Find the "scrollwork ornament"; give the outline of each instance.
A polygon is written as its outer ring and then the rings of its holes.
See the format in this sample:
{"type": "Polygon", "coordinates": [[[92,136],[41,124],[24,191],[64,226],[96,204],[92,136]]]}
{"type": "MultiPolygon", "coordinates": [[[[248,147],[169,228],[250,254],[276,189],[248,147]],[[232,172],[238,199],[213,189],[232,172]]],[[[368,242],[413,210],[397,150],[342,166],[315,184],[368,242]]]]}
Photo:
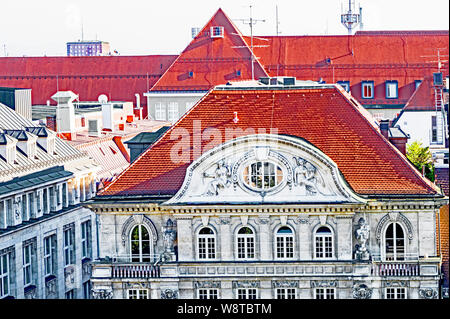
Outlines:
{"type": "Polygon", "coordinates": [[[437,290],[436,290],[432,288],[421,288],[423,289],[419,289],[419,296],[423,299],[437,299],[438,294],[437,290]]]}
{"type": "Polygon", "coordinates": [[[353,298],[356,299],[370,299],[372,296],[373,289],[364,284],[355,284],[353,288],[353,298]]]}
{"type": "Polygon", "coordinates": [[[178,291],[173,289],[166,289],[161,291],[161,299],[177,299],[178,297],[178,291]]]}

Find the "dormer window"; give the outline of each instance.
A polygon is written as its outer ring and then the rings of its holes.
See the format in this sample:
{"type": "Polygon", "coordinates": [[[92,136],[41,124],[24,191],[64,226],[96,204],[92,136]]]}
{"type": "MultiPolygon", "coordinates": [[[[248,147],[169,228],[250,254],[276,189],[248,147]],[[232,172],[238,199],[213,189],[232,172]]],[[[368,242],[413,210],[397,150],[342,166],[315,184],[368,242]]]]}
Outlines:
{"type": "Polygon", "coordinates": [[[363,81],[362,84],[362,98],[365,99],[369,99],[374,97],[374,82],[372,81],[363,81]]]}
{"type": "Polygon", "coordinates": [[[386,81],[386,98],[389,99],[394,99],[398,98],[398,82],[396,81],[386,81]]]}
{"type": "Polygon", "coordinates": [[[337,84],[338,84],[347,92],[351,91],[350,90],[350,82],[348,81],[338,81],[337,84]]]}
{"type": "Polygon", "coordinates": [[[211,38],[223,38],[224,36],[224,27],[220,26],[214,26],[210,28],[210,34],[211,38]]]}

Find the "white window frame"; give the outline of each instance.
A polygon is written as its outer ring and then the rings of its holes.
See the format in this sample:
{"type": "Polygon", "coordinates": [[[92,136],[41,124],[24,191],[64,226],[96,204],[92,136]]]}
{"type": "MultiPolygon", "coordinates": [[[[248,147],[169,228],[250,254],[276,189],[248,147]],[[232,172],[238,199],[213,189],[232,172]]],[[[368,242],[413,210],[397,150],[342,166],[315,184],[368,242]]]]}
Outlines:
{"type": "Polygon", "coordinates": [[[249,300],[258,299],[258,289],[256,288],[237,288],[236,295],[237,299],[242,299],[249,300]],[[250,298],[250,297],[254,297],[255,298],[250,298]]]}
{"type": "Polygon", "coordinates": [[[139,260],[135,262],[146,262],[146,258],[150,261],[152,258],[153,252],[154,246],[153,248],[154,242],[153,244],[152,234],[149,228],[143,224],[138,224],[134,226],[133,226],[130,233],[129,237],[130,251],[130,261],[133,261],[134,257],[139,259],[139,260]],[[133,254],[132,248],[133,248],[132,242],[136,240],[132,239],[133,232],[136,227],[138,227],[139,236],[138,240],[139,252],[138,254],[133,254]],[[149,253],[148,255],[143,253],[143,243],[144,241],[142,237],[142,228],[145,228],[149,236],[148,242],[149,240],[149,253]]]}
{"type": "Polygon", "coordinates": [[[383,256],[383,260],[396,261],[401,260],[405,260],[406,258],[407,244],[405,228],[401,223],[395,222],[390,222],[386,227],[384,231],[383,250],[382,250],[384,254],[383,256]],[[388,257],[387,246],[387,232],[388,228],[392,225],[393,229],[393,236],[392,240],[394,245],[393,248],[393,252],[392,259],[390,255],[388,257]],[[397,237],[397,229],[396,225],[399,225],[402,230],[403,234],[403,244],[404,242],[403,251],[403,258],[399,258],[400,253],[397,248],[397,242],[400,238],[397,237]]]}
{"type": "Polygon", "coordinates": [[[277,232],[275,234],[275,238],[274,242],[275,246],[275,253],[276,259],[281,260],[290,260],[295,258],[295,236],[294,232],[291,227],[287,226],[283,226],[278,228],[277,232]],[[292,232],[288,233],[278,233],[283,228],[287,228],[292,232]],[[288,250],[288,241],[291,245],[290,250],[288,250]]]}
{"type": "Polygon", "coordinates": [[[28,211],[28,198],[27,194],[22,194],[21,199],[21,207],[22,221],[28,221],[30,217],[30,215],[28,211]]]}
{"type": "Polygon", "coordinates": [[[0,201],[0,229],[7,228],[7,216],[6,201],[2,201],[4,200],[0,201]]]}
{"type": "Polygon", "coordinates": [[[75,230],[75,228],[74,227],[70,227],[63,231],[63,240],[64,260],[64,265],[67,266],[75,263],[75,248],[73,234],[75,230]]]}
{"type": "Polygon", "coordinates": [[[219,290],[215,288],[199,288],[197,291],[197,295],[198,299],[218,299],[219,297],[219,290]]]}
{"type": "Polygon", "coordinates": [[[197,234],[197,256],[199,260],[215,260],[217,257],[216,232],[210,227],[203,227],[201,228],[200,228],[197,234]],[[201,230],[206,229],[205,228],[209,229],[214,233],[212,234],[200,234],[201,230]]]}
{"type": "Polygon", "coordinates": [[[128,289],[127,292],[127,299],[150,299],[149,297],[149,293],[148,289],[128,289]],[[131,297],[136,297],[134,298],[131,297]]]}
{"type": "Polygon", "coordinates": [[[396,81],[387,81],[385,82],[386,88],[386,98],[389,99],[397,99],[398,97],[398,82],[396,81]]]}
{"type": "Polygon", "coordinates": [[[361,84],[361,97],[364,99],[372,99],[374,96],[374,82],[372,81],[363,81],[361,84]],[[364,91],[366,86],[369,86],[371,89],[371,96],[365,96],[364,91]]]}
{"type": "Polygon", "coordinates": [[[53,235],[46,236],[43,240],[43,246],[44,253],[43,257],[44,261],[44,275],[47,276],[54,275],[55,271],[54,267],[55,261],[55,253],[56,249],[54,239],[55,234],[51,234],[53,235]]]}
{"type": "Polygon", "coordinates": [[[10,253],[5,253],[1,255],[0,256],[0,298],[3,298],[9,295],[10,295],[10,263],[10,253]]]}
{"type": "Polygon", "coordinates": [[[179,119],[179,107],[177,102],[169,102],[168,107],[168,121],[173,123],[179,119]]]}
{"type": "Polygon", "coordinates": [[[263,160],[261,161],[254,161],[247,164],[242,171],[242,178],[245,185],[250,189],[254,191],[260,192],[265,191],[270,191],[275,189],[284,183],[284,179],[285,173],[281,165],[271,160],[263,160]],[[266,178],[273,178],[275,183],[273,186],[268,186],[264,185],[266,178]],[[268,167],[273,167],[273,173],[265,174],[265,164],[268,164],[268,167]],[[261,183],[261,187],[252,185],[252,180],[254,179],[261,183]],[[252,168],[255,164],[256,166],[255,172],[252,171],[252,168]],[[280,169],[281,175],[278,174],[280,169]],[[261,163],[260,167],[257,166],[261,163]],[[282,179],[279,181],[279,177],[282,179]]]}
{"type": "Polygon", "coordinates": [[[236,248],[235,246],[236,259],[243,260],[241,259],[248,260],[254,260],[256,257],[256,237],[255,230],[248,226],[243,226],[238,228],[236,234],[236,248]],[[252,234],[239,234],[239,231],[244,228],[249,228],[252,232],[252,234]],[[252,244],[253,250],[252,255],[250,248],[252,244]]]}
{"type": "Polygon", "coordinates": [[[322,225],[315,230],[314,235],[314,259],[324,260],[325,259],[333,259],[334,257],[334,233],[331,227],[322,225]],[[325,256],[330,253],[326,250],[326,245],[327,239],[330,239],[331,243],[331,256],[325,256]],[[318,233],[318,230],[323,227],[328,228],[330,232],[325,234],[318,233]],[[321,240],[320,247],[318,245],[318,240],[316,240],[320,238],[321,240]],[[319,250],[318,252],[318,248],[320,248],[320,254],[321,252],[322,256],[318,256],[319,250]]]}
{"type": "Polygon", "coordinates": [[[350,92],[350,81],[338,81],[337,84],[339,84],[346,92],[350,92]]]}
{"type": "Polygon", "coordinates": [[[24,287],[30,286],[33,282],[32,260],[32,257],[33,243],[28,243],[28,244],[22,246],[22,253],[23,267],[22,265],[23,273],[23,279],[24,287]]]}
{"type": "Polygon", "coordinates": [[[82,258],[91,258],[91,222],[92,221],[88,220],[81,223],[81,240],[82,254],[82,258]]]}
{"type": "Polygon", "coordinates": [[[336,296],[336,289],[332,287],[319,287],[314,289],[314,299],[337,299],[336,296]],[[321,296],[324,298],[319,298],[321,296]]]}
{"type": "Polygon", "coordinates": [[[401,299],[407,299],[407,291],[406,287],[388,287],[386,288],[385,289],[385,299],[401,299]],[[391,295],[393,295],[393,298],[387,298],[391,295]],[[402,298],[401,297],[401,295],[404,295],[404,297],[402,298]]]}
{"type": "Polygon", "coordinates": [[[166,119],[166,111],[165,104],[162,103],[162,102],[159,102],[155,103],[155,120],[160,120],[165,121],[166,119]]]}
{"type": "Polygon", "coordinates": [[[297,293],[296,288],[284,287],[280,288],[276,288],[275,291],[275,298],[278,299],[296,299],[297,293]]]}

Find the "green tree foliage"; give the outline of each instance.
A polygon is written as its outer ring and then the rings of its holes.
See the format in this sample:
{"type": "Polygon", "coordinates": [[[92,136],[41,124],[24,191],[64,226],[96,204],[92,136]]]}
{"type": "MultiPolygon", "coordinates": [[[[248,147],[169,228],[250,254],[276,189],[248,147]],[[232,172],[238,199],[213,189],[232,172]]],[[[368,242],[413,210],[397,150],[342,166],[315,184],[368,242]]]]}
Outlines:
{"type": "Polygon", "coordinates": [[[435,177],[434,166],[431,153],[428,147],[423,147],[421,143],[416,141],[407,146],[407,157],[416,168],[422,173],[425,166],[425,175],[430,181],[434,182],[435,177]]]}

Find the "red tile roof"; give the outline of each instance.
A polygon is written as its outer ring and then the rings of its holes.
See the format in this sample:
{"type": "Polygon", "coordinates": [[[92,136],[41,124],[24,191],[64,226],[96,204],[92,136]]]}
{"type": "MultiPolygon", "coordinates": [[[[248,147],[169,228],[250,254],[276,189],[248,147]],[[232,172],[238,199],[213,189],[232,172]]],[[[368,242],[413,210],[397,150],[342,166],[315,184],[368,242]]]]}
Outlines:
{"type": "Polygon", "coordinates": [[[443,193],[447,196],[449,196],[449,169],[448,167],[446,168],[435,168],[435,173],[436,177],[435,180],[435,184],[439,186],[442,190],[443,193]]]}
{"type": "MultiPolygon", "coordinates": [[[[201,120],[202,130],[209,128],[217,128],[225,137],[225,131],[231,129],[242,129],[236,137],[251,134],[247,129],[252,128],[257,132],[264,128],[268,134],[271,128],[277,129],[279,134],[294,135],[305,139],[320,149],[334,161],[353,190],[360,194],[411,194],[415,195],[436,194],[437,190],[433,184],[422,178],[420,174],[396,148],[392,146],[364,116],[359,105],[353,104],[341,91],[334,87],[320,89],[280,90],[250,91],[246,90],[227,91],[213,90],[207,95],[132,164],[111,184],[100,194],[105,196],[174,194],[182,186],[188,164],[170,162],[170,152],[182,145],[185,150],[192,150],[194,145],[192,136],[194,121],[201,120]],[[180,135],[171,140],[171,134],[175,129],[184,129],[191,134],[190,142],[181,139],[180,135]],[[233,123],[234,112],[238,113],[239,123],[233,123]]],[[[209,140],[202,140],[201,148],[203,152],[225,141],[209,140]]]]}
{"type": "MultiPolygon", "coordinates": [[[[157,82],[152,89],[157,91],[164,90],[208,90],[215,85],[220,84],[224,84],[231,80],[248,79],[252,79],[251,62],[251,51],[239,31],[220,8],[215,14],[157,82]],[[224,28],[223,37],[215,38],[211,38],[210,28],[214,26],[220,26],[224,28]],[[188,75],[192,70],[193,76],[188,75]],[[236,74],[239,70],[240,75],[236,74]]],[[[257,61],[254,65],[254,72],[256,80],[257,78],[268,75],[257,61]]]]}
{"type": "Polygon", "coordinates": [[[45,105],[47,100],[55,104],[51,97],[57,90],[71,90],[78,94],[81,101],[96,101],[100,94],[107,94],[110,100],[123,101],[135,101],[135,93],[141,94],[141,105],[146,105],[146,100],[141,93],[147,92],[159,78],[176,57],[172,55],[155,55],[153,56],[118,56],[82,57],[0,57],[0,86],[4,86],[24,88],[32,88],[32,105],[40,104],[45,105]]]}
{"type": "MultiPolygon", "coordinates": [[[[449,204],[442,206],[439,212],[439,217],[440,243],[440,250],[439,252],[442,257],[442,268],[444,275],[444,286],[447,287],[449,286],[449,227],[449,204]]],[[[438,246],[439,248],[439,242],[437,242],[438,246]]],[[[438,237],[437,240],[439,241],[438,237]]]]}
{"type": "Polygon", "coordinates": [[[422,82],[414,93],[408,101],[402,111],[436,111],[435,102],[435,96],[433,84],[433,80],[432,76],[426,76],[422,82]]]}

